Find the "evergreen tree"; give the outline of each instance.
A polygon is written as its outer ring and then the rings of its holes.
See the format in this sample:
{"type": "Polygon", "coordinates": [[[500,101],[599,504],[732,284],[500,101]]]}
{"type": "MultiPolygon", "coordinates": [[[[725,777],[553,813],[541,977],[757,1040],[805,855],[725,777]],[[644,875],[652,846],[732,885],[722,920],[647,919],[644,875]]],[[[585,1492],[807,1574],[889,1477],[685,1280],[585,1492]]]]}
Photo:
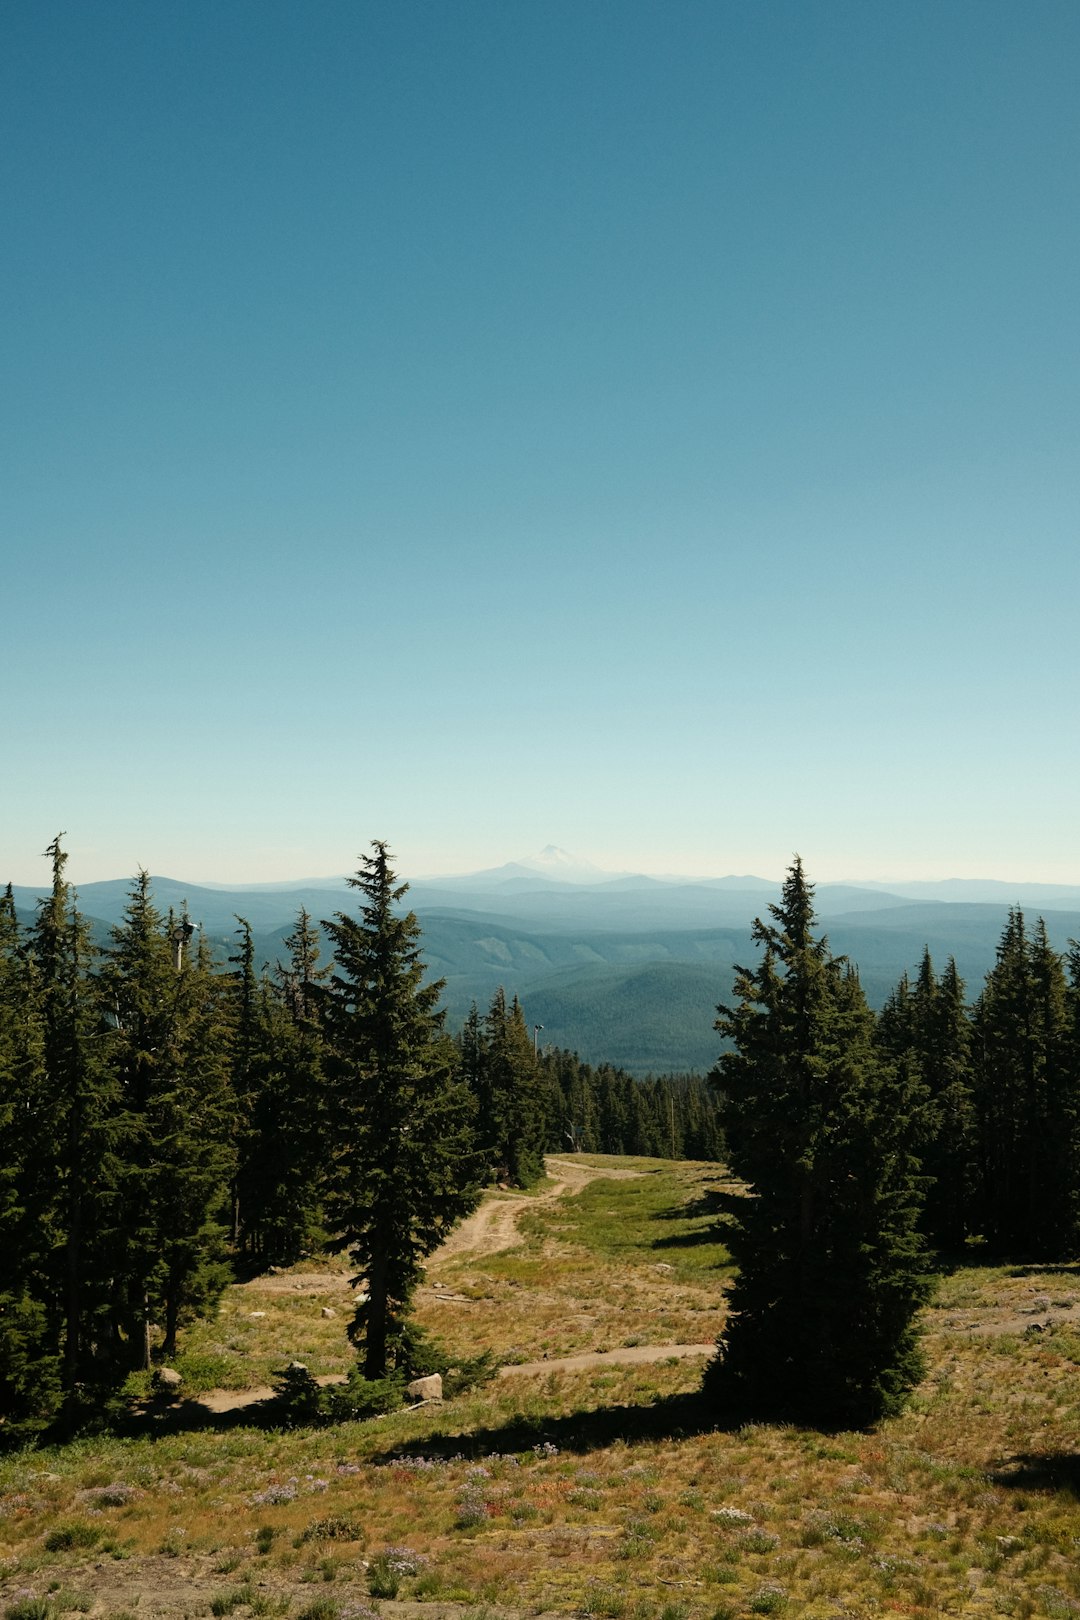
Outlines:
{"type": "Polygon", "coordinates": [[[44,1064],[40,1022],[22,954],[12,891],[9,884],[0,902],[0,1443],[14,1445],[32,1437],[52,1421],[60,1405],[60,1359],[46,1304],[50,1268],[48,1252],[42,1248],[43,1232],[31,1215],[28,1191],[35,1148],[33,1123],[36,1106],[44,1091],[44,1064]]]}
{"type": "Polygon", "coordinates": [[[115,1141],[119,1108],[102,1041],[102,1010],[90,972],[93,955],[88,933],[64,874],[67,858],[57,836],[46,852],[53,873],[50,894],[41,904],[28,940],[32,992],[41,1025],[43,1065],[42,1088],[32,1114],[28,1198],[31,1217],[38,1225],[48,1257],[44,1307],[53,1332],[59,1324],[63,1385],[70,1414],[107,1379],[110,1356],[113,1266],[118,1212],[115,1141]]]}
{"type": "Polygon", "coordinates": [[[1010,914],[995,961],[975,1009],[975,1095],[980,1143],[981,1198],[984,1233],[999,1250],[1040,1259],[1057,1258],[1077,1242],[1076,1211],[1078,1172],[1074,1150],[1078,1076],[1072,1063],[1068,995],[1062,958],[1050,947],[1041,918],[1029,937],[1022,912],[1015,908],[1010,914]]]}
{"type": "Polygon", "coordinates": [[[177,990],[173,948],[152,898],[149,875],[141,869],[129,894],[122,922],[111,930],[111,943],[99,980],[106,1022],[112,1029],[109,1054],[120,1092],[117,1126],[118,1204],[112,1304],[117,1360],[136,1368],[150,1366],[150,1325],[155,1315],[160,1262],[156,1181],[157,1149],[155,1122],[159,1096],[171,1065],[177,990]]]}
{"type": "Polygon", "coordinates": [[[549,1048],[541,1055],[541,1062],[554,1103],[549,1110],[548,1149],[554,1152],[576,1151],[601,1152],[595,1090],[589,1065],[581,1063],[576,1054],[556,1048],[549,1048]]]}
{"type": "Polygon", "coordinates": [[[178,1327],[184,1320],[211,1314],[226,1284],[227,1190],[234,1170],[234,1105],[228,1082],[227,1026],[209,944],[202,935],[194,951],[184,955],[179,974],[178,1038],[171,1084],[160,1097],[158,1199],[163,1278],[161,1292],[163,1323],[162,1356],[175,1355],[178,1327]]]}
{"type": "Polygon", "coordinates": [[[515,1186],[528,1187],[542,1174],[546,1124],[537,1058],[522,1009],[516,995],[508,1007],[504,990],[499,986],[487,1015],[479,1062],[481,1111],[478,1126],[483,1144],[489,1145],[495,1170],[515,1186]]]}
{"type": "Polygon", "coordinates": [[[265,1263],[290,1264],[318,1239],[323,1181],[323,1163],[330,1132],[327,1124],[320,991],[329,970],[319,966],[319,934],[305,910],[301,909],[295,929],[285,940],[290,953],[287,964],[278,967],[274,982],[261,983],[258,1017],[263,1027],[262,1060],[254,1071],[241,1235],[245,1249],[265,1263]]]}
{"type": "Polygon", "coordinates": [[[975,1117],[972,1093],[970,1024],[964,1004],[964,986],[951,957],[939,981],[926,949],[914,985],[905,974],[883,1009],[878,1021],[878,1044],[899,1064],[907,1064],[926,1090],[925,1135],[919,1146],[927,1184],[922,1227],[932,1245],[954,1253],[976,1228],[975,1193],[975,1117]]]}
{"type": "Polygon", "coordinates": [[[248,1198],[257,1175],[258,1138],[255,1120],[256,1100],[262,1086],[268,1061],[268,1013],[255,965],[255,951],[251,927],[247,919],[237,916],[239,943],[236,952],[228,958],[233,970],[227,975],[234,1124],[235,1169],[231,1197],[231,1226],[233,1243],[239,1246],[244,1242],[248,1198]]]}
{"type": "Polygon", "coordinates": [[[367,1297],[357,1311],[352,1331],[363,1349],[363,1371],[368,1378],[382,1378],[391,1365],[408,1365],[407,1312],[426,1257],[478,1200],[480,1159],[474,1147],[472,1098],[458,1075],[458,1050],[442,1028],[444,1015],[437,1007],[443,983],[425,984],[416,915],[398,910],[408,885],[396,883],[386,844],[377,840],[350,884],[361,892],[360,919],[340,913],[326,925],[334,941],[336,966],[327,1005],[334,1151],[328,1206],[336,1247],[348,1249],[366,1284],[367,1297]]]}
{"type": "Polygon", "coordinates": [[[116,1026],[108,1047],[119,1079],[122,1105],[119,1140],[121,1207],[115,1256],[114,1315],[121,1356],[130,1364],[149,1366],[151,1318],[163,1321],[163,1355],[174,1355],[180,1315],[203,1313],[216,1299],[225,1283],[223,1211],[231,1163],[231,1121],[225,1030],[219,1006],[219,989],[204,942],[193,953],[176,942],[188,933],[187,921],[163,918],[154,905],[147,873],[138,873],[121,923],[115,929],[100,980],[108,1019],[116,1026]]]}
{"type": "Polygon", "coordinates": [[[757,969],[736,969],[737,1006],[721,1008],[716,1028],[733,1043],[713,1072],[721,1093],[729,1163],[750,1186],[729,1240],[739,1271],[730,1299],[730,1318],[706,1384],[715,1399],[749,1415],[785,1416],[847,1424],[865,1424],[897,1409],[921,1370],[913,1319],[928,1291],[923,1250],[917,1229],[921,1185],[913,1149],[922,1097],[906,1075],[890,1066],[873,1044],[873,1019],[855,975],[814,934],[813,892],[796,858],[769,924],[757,920],[753,932],[764,953],[757,969]]]}

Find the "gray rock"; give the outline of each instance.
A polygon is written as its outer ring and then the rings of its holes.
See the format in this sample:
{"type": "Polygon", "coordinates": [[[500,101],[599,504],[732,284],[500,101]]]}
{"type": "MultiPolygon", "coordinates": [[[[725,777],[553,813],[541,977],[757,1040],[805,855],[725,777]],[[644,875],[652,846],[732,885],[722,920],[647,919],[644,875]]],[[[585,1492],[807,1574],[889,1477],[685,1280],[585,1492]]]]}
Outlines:
{"type": "Polygon", "coordinates": [[[173,1368],[161,1367],[154,1375],[154,1383],[158,1388],[171,1391],[179,1388],[183,1382],[183,1376],[173,1368]]]}
{"type": "Polygon", "coordinates": [[[415,1379],[406,1386],[406,1395],[415,1400],[442,1400],[442,1378],[440,1374],[436,1373],[431,1375],[415,1379]]]}
{"type": "Polygon", "coordinates": [[[324,1319],[332,1319],[337,1317],[337,1311],[330,1307],[323,1307],[321,1311],[321,1317],[324,1319]]]}

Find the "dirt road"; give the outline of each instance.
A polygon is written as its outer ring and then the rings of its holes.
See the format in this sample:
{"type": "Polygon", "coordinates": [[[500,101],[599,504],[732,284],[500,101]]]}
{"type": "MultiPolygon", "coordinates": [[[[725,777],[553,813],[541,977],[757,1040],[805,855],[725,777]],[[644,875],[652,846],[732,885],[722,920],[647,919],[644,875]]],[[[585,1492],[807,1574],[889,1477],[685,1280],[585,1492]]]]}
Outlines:
{"type": "Polygon", "coordinates": [[[537,1195],[500,1191],[487,1196],[476,1211],[458,1226],[429,1262],[431,1266],[466,1253],[482,1256],[510,1248],[517,1240],[518,1221],[524,1213],[571,1193],[575,1193],[595,1179],[621,1180],[640,1177],[644,1172],[625,1168],[597,1168],[570,1158],[548,1156],[545,1161],[546,1173],[553,1184],[537,1195]]]}

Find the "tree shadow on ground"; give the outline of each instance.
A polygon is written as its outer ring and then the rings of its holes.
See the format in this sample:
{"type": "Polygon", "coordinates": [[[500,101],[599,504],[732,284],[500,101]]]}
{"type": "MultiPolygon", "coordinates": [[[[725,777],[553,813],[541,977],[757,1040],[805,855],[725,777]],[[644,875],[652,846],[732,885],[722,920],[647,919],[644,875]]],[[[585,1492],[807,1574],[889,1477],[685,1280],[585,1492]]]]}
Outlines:
{"type": "Polygon", "coordinates": [[[1080,1500],[1080,1452],[1023,1452],[1017,1454],[999,1469],[990,1472],[989,1477],[994,1484],[1006,1488],[1045,1492],[1065,1492],[1080,1500]]]}
{"type": "MultiPolygon", "coordinates": [[[[446,1409],[447,1430],[374,1451],[366,1460],[379,1465],[412,1457],[451,1459],[513,1454],[550,1447],[571,1455],[585,1455],[621,1443],[629,1445],[683,1440],[710,1433],[734,1433],[751,1423],[810,1429],[819,1435],[851,1432],[848,1424],[816,1421],[804,1415],[725,1409],[699,1389],[643,1403],[580,1409],[560,1416],[515,1414],[504,1422],[466,1431],[452,1431],[453,1409],[446,1409]]],[[[193,1398],[140,1409],[117,1428],[120,1433],[154,1439],[185,1433],[221,1433],[243,1428],[273,1431],[289,1426],[281,1402],[276,1397],[217,1413],[193,1398]]],[[[1068,1489],[1080,1496],[1080,1457],[1059,1455],[1017,1457],[996,1482],[1031,1489],[1068,1489]]]]}
{"type": "MultiPolygon", "coordinates": [[[[514,1416],[502,1424],[464,1432],[445,1432],[403,1443],[370,1458],[377,1463],[418,1455],[448,1458],[525,1451],[548,1444],[569,1453],[585,1453],[605,1448],[620,1440],[628,1444],[686,1437],[739,1426],[745,1419],[726,1424],[699,1391],[662,1398],[648,1404],[581,1410],[562,1416],[514,1416]]],[[[118,1427],[120,1433],[160,1439],[182,1433],[225,1432],[241,1428],[282,1429],[285,1415],[277,1397],[216,1413],[192,1398],[165,1403],[149,1403],[130,1413],[118,1427]]],[[[452,1422],[452,1409],[446,1409],[447,1420],[452,1422]]]]}
{"type": "MultiPolygon", "coordinates": [[[[724,1244],[725,1230],[743,1198],[727,1189],[709,1188],[700,1196],[677,1208],[658,1211],[651,1218],[658,1222],[673,1222],[711,1217],[711,1225],[687,1232],[657,1237],[650,1246],[656,1249],[671,1249],[724,1244]]],[[[718,1262],[718,1266],[725,1267],[730,1263],[726,1260],[718,1262]]]]}
{"type": "MultiPolygon", "coordinates": [[[[654,1239],[650,1247],[655,1250],[668,1250],[709,1245],[722,1247],[725,1241],[724,1228],[720,1226],[713,1226],[684,1233],[667,1235],[654,1239]]],[[[730,1261],[726,1259],[717,1260],[717,1268],[726,1269],[730,1267],[730,1261]]]]}
{"type": "Polygon", "coordinates": [[[585,1454],[608,1447],[620,1441],[629,1445],[650,1441],[679,1440],[725,1428],[713,1405],[697,1391],[658,1399],[649,1405],[632,1405],[580,1410],[558,1417],[517,1415],[503,1424],[464,1432],[433,1435],[401,1444],[369,1460],[384,1463],[407,1457],[480,1457],[554,1446],[560,1453],[585,1454]]]}
{"type": "Polygon", "coordinates": [[[162,1438],[180,1433],[224,1432],[240,1428],[279,1429],[284,1426],[285,1417],[281,1401],[276,1396],[221,1411],[217,1411],[199,1401],[197,1397],[169,1401],[152,1401],[141,1403],[127,1412],[116,1424],[116,1431],[123,1435],[136,1435],[143,1438],[162,1438]]]}
{"type": "Polygon", "coordinates": [[[529,1417],[518,1414],[503,1424],[464,1432],[431,1435],[370,1455],[369,1462],[386,1464],[411,1457],[450,1459],[512,1454],[552,1447],[559,1453],[583,1455],[621,1443],[628,1445],[684,1440],[707,1434],[733,1434],[753,1423],[803,1429],[820,1436],[852,1433],[850,1424],[775,1413],[725,1409],[700,1390],[656,1399],[648,1404],[581,1409],[560,1417],[529,1417]]]}

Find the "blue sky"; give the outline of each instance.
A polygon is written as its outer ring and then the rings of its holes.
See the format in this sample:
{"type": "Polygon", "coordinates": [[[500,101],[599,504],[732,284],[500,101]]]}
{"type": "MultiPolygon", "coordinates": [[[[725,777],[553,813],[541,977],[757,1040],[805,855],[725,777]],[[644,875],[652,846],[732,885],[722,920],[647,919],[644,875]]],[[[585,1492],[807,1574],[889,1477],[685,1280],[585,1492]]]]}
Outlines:
{"type": "Polygon", "coordinates": [[[980,875],[1080,882],[1077,604],[1080,599],[1080,112],[1080,9],[1073,2],[691,0],[185,0],[184,4],[6,0],[0,11],[0,299],[2,564],[0,878],[39,880],[42,848],[64,827],[77,882],[147,868],[194,881],[280,879],[349,870],[372,836],[389,839],[404,875],[496,864],[553,842],[608,868],[777,875],[798,848],[813,878],[980,875]]]}

